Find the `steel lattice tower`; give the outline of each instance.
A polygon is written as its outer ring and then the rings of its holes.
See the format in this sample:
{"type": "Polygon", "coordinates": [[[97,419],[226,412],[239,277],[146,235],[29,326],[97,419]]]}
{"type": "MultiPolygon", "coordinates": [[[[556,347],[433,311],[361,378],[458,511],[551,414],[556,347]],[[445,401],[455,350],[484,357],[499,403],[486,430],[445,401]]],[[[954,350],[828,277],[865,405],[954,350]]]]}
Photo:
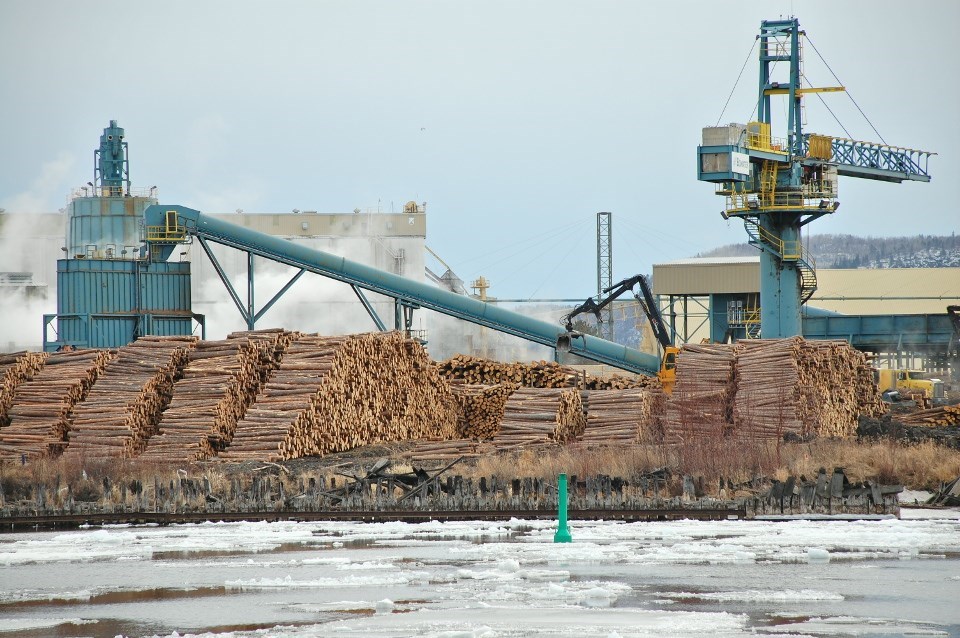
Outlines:
{"type": "MultiPolygon", "coordinates": [[[[598,212],[597,217],[597,298],[601,298],[606,290],[612,287],[613,283],[612,244],[612,212],[598,212]]],[[[610,341],[614,340],[613,303],[605,309],[605,317],[602,325],[598,326],[600,336],[610,341]]]]}

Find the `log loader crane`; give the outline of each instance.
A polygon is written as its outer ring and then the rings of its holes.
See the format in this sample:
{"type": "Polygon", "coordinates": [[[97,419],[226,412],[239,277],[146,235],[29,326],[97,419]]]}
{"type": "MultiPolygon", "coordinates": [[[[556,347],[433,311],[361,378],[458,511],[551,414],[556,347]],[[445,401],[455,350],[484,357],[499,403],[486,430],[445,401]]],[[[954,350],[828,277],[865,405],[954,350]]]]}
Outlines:
{"type": "Polygon", "coordinates": [[[574,330],[573,321],[576,316],[588,312],[594,314],[599,324],[603,322],[601,311],[615,300],[628,291],[632,293],[649,321],[653,333],[663,351],[663,355],[657,375],[666,393],[671,394],[675,383],[676,361],[680,349],[673,345],[654,298],[646,276],[638,275],[625,279],[602,291],[602,296],[588,298],[561,319],[567,331],[567,339],[574,339],[582,335],[574,330]],[[635,286],[639,288],[639,292],[634,291],[635,286]]]}

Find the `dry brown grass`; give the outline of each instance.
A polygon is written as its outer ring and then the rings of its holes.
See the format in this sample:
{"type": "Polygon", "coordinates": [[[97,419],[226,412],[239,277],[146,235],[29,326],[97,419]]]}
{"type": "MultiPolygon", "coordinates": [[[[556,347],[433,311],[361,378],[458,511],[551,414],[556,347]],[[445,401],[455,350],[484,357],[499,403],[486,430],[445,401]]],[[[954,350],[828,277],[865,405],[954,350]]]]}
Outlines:
{"type": "Polygon", "coordinates": [[[822,467],[830,472],[836,467],[842,467],[851,481],[873,480],[888,484],[901,483],[911,489],[937,489],[941,483],[960,476],[960,451],[929,443],[906,445],[893,442],[860,443],[854,440],[818,440],[806,443],[748,442],[729,440],[706,440],[681,446],[637,446],[589,448],[574,446],[489,456],[479,459],[470,472],[477,476],[527,476],[549,478],[563,472],[580,477],[601,474],[630,478],[665,466],[676,474],[687,474],[715,484],[721,477],[739,483],[758,477],[772,477],[784,481],[788,476],[813,478],[822,467]]]}
{"type": "MultiPolygon", "coordinates": [[[[906,445],[889,441],[862,443],[852,440],[818,440],[806,443],[745,442],[732,440],[700,441],[682,446],[640,445],[590,447],[581,445],[535,449],[487,456],[454,467],[450,473],[476,477],[522,478],[527,477],[552,478],[562,472],[580,477],[606,475],[631,479],[656,469],[667,467],[676,478],[684,474],[703,479],[704,485],[716,485],[721,477],[739,483],[758,477],[772,477],[783,480],[788,476],[813,478],[821,467],[829,471],[842,466],[851,481],[875,480],[887,484],[901,483],[911,489],[935,489],[960,475],[960,451],[929,443],[906,445]]],[[[241,466],[219,463],[149,464],[137,461],[114,459],[84,459],[80,461],[41,460],[27,464],[0,464],[0,479],[7,499],[15,499],[40,483],[48,487],[48,499],[57,505],[66,497],[66,485],[71,485],[76,499],[78,489],[102,496],[104,476],[109,478],[113,496],[119,499],[119,486],[139,480],[147,493],[152,493],[155,479],[165,484],[180,478],[208,479],[214,492],[228,492],[231,477],[241,477],[245,484],[253,473],[277,475],[291,488],[314,477],[336,478],[338,485],[347,479],[335,473],[362,475],[378,458],[361,456],[344,463],[346,455],[331,466],[330,459],[307,459],[281,464],[252,462],[241,466]]],[[[404,469],[399,463],[395,471],[404,469]]]]}

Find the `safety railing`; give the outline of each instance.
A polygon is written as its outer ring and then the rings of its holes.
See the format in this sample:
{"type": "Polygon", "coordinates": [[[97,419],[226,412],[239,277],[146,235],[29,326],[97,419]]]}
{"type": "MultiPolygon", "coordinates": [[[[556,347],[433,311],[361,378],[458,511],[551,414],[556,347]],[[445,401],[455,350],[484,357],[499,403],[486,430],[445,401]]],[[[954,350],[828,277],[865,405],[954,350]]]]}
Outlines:
{"type": "Polygon", "coordinates": [[[187,230],[185,225],[181,224],[179,219],[175,211],[166,211],[165,225],[155,226],[146,226],[145,231],[146,241],[158,243],[177,243],[182,241],[186,238],[187,230]]]}
{"type": "Polygon", "coordinates": [[[749,149],[787,154],[787,142],[782,138],[771,136],[771,128],[769,123],[761,122],[751,122],[747,124],[747,129],[745,135],[745,146],[749,149]]]}
{"type": "Polygon", "coordinates": [[[805,188],[797,191],[780,191],[772,193],[761,193],[753,191],[732,191],[718,189],[717,193],[724,196],[726,213],[735,215],[748,214],[755,214],[759,212],[794,211],[828,213],[833,212],[838,206],[835,192],[826,189],[822,186],[816,186],[809,189],[805,188]]]}

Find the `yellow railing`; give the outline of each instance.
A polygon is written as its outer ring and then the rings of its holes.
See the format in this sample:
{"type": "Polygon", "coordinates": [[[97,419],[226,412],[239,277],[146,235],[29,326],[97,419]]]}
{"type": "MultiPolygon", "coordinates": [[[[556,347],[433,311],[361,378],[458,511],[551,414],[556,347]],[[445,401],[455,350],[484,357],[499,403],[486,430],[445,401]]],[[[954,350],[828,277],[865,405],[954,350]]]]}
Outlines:
{"type": "Polygon", "coordinates": [[[736,214],[783,210],[822,211],[830,212],[835,209],[835,194],[823,191],[805,191],[777,192],[770,194],[762,194],[755,191],[746,191],[742,192],[718,190],[718,194],[725,196],[725,206],[726,212],[736,214]]]}
{"type": "Polygon", "coordinates": [[[146,226],[146,240],[149,242],[178,242],[183,241],[186,237],[186,226],[180,224],[177,216],[176,211],[167,211],[166,214],[165,224],[160,226],[146,226]]]}
{"type": "Polygon", "coordinates": [[[786,142],[783,138],[773,137],[771,134],[771,128],[769,123],[761,122],[751,122],[747,124],[746,139],[746,147],[752,149],[787,154],[787,147],[786,142]]]}

